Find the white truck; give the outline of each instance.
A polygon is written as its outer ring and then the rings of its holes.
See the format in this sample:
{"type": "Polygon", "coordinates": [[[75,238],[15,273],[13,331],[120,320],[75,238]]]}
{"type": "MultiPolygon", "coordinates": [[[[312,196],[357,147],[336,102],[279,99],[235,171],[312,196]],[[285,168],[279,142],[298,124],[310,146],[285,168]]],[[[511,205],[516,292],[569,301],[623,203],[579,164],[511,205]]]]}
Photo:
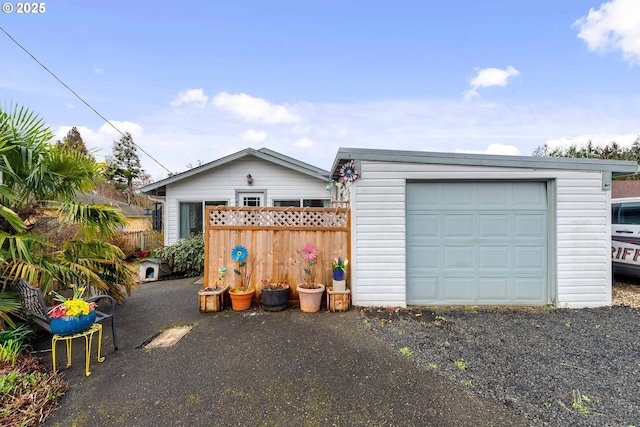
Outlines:
{"type": "Polygon", "coordinates": [[[611,219],[612,227],[611,231],[612,261],[613,273],[617,275],[640,277],[640,198],[621,198],[619,199],[612,199],[611,203],[612,209],[612,215],[611,219]]]}

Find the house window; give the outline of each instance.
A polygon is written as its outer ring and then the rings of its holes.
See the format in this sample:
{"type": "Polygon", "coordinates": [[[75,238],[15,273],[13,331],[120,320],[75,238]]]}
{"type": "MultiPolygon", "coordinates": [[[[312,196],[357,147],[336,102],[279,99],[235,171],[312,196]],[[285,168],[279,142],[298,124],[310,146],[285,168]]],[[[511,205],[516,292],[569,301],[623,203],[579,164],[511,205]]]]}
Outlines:
{"type": "Polygon", "coordinates": [[[303,199],[303,204],[302,202],[303,207],[330,207],[331,201],[330,199],[303,199]]]}
{"type": "Polygon", "coordinates": [[[277,207],[330,207],[331,201],[330,199],[283,199],[281,200],[273,200],[273,206],[277,207]]]}
{"type": "Polygon", "coordinates": [[[179,202],[179,238],[185,238],[203,232],[203,209],[202,202],[179,202]]]}
{"type": "Polygon", "coordinates": [[[264,206],[264,193],[260,192],[237,192],[238,200],[238,206],[253,206],[255,207],[264,206]]]}
{"type": "Polygon", "coordinates": [[[205,206],[226,206],[228,205],[228,201],[224,200],[219,200],[221,201],[205,201],[205,206]]]}
{"type": "MultiPolygon", "coordinates": [[[[180,239],[194,235],[203,233],[203,202],[180,202],[179,207],[179,237],[180,239]]],[[[222,200],[214,201],[204,201],[204,206],[218,206],[222,205],[224,206],[228,205],[228,201],[222,200]]]]}
{"type": "Polygon", "coordinates": [[[273,200],[273,206],[276,207],[300,207],[300,201],[299,199],[297,200],[273,200]]]}

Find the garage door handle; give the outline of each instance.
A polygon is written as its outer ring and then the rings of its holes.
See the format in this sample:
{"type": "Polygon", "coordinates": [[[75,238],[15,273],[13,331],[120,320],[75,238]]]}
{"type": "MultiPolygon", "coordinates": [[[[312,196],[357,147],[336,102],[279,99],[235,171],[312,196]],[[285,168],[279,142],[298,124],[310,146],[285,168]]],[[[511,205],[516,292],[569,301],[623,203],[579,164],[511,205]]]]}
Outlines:
{"type": "Polygon", "coordinates": [[[629,234],[633,234],[633,231],[629,230],[616,230],[616,233],[622,233],[629,234]]]}

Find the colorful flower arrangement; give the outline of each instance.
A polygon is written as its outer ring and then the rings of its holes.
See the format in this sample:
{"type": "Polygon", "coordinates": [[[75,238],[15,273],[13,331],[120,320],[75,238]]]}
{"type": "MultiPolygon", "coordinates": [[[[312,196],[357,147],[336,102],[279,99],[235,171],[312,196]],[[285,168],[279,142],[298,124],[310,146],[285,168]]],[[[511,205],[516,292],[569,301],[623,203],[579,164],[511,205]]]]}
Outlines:
{"type": "Polygon", "coordinates": [[[249,266],[248,261],[248,250],[243,246],[239,245],[232,248],[231,253],[232,259],[238,263],[237,268],[234,268],[234,272],[240,279],[240,286],[237,287],[232,291],[237,293],[242,292],[246,292],[250,290],[251,280],[257,261],[254,259],[249,266]]]}
{"type": "Polygon", "coordinates": [[[316,281],[315,267],[317,263],[317,259],[319,252],[315,245],[311,244],[306,244],[301,250],[301,255],[303,259],[308,263],[302,270],[301,277],[302,282],[300,286],[307,289],[314,289],[318,287],[316,281]]]}
{"type": "Polygon", "coordinates": [[[85,287],[78,287],[75,285],[68,286],[73,289],[73,298],[66,298],[52,290],[54,300],[61,303],[49,311],[48,315],[52,318],[75,317],[79,317],[82,315],[87,315],[97,307],[97,305],[94,301],[90,303],[84,300],[83,295],[86,289],[85,287]]]}
{"type": "Polygon", "coordinates": [[[337,271],[342,271],[344,272],[346,267],[348,263],[348,259],[343,259],[339,257],[335,259],[334,259],[332,263],[332,270],[337,271]]]}

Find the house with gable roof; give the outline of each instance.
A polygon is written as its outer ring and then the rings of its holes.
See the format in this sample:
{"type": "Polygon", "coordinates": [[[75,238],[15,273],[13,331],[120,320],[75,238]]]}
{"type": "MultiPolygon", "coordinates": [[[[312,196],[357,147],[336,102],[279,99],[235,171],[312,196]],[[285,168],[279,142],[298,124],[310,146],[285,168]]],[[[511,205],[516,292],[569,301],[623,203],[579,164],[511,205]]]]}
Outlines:
{"type": "Polygon", "coordinates": [[[164,198],[164,245],[171,245],[181,239],[204,231],[204,214],[206,206],[250,206],[297,207],[331,207],[330,181],[329,172],[325,170],[265,148],[258,149],[248,148],[146,186],[139,190],[144,194],[164,198]]]}

